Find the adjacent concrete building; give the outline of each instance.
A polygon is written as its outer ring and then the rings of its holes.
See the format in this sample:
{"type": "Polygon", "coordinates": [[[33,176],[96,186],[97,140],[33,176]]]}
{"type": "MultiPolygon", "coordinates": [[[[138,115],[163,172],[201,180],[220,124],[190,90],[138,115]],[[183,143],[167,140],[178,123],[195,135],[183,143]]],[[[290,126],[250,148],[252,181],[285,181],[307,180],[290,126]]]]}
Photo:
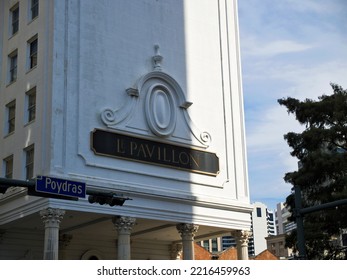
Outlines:
{"type": "MultiPolygon", "coordinates": [[[[269,248],[267,240],[268,238],[277,234],[275,223],[275,216],[273,211],[269,210],[265,204],[257,202],[251,205],[254,207],[251,216],[252,223],[251,226],[251,230],[248,237],[248,255],[252,257],[259,255],[260,253],[269,248]]],[[[207,250],[212,253],[219,253],[231,247],[237,247],[237,241],[234,236],[230,235],[224,235],[216,238],[200,241],[199,244],[207,250]]]]}
{"type": "Polygon", "coordinates": [[[290,233],[294,228],[295,230],[296,226],[295,222],[289,220],[291,214],[288,209],[289,208],[285,207],[284,203],[278,203],[277,206],[276,213],[275,211],[276,219],[276,226],[278,234],[285,234],[290,233]]]}
{"type": "Polygon", "coordinates": [[[256,256],[268,248],[267,245],[266,238],[272,235],[276,235],[275,223],[275,219],[273,211],[269,210],[266,205],[260,202],[256,202],[252,205],[254,206],[252,214],[252,226],[251,228],[252,234],[249,241],[249,255],[256,256]]]}
{"type": "MultiPolygon", "coordinates": [[[[0,165],[1,177],[32,181],[41,176],[85,183],[87,190],[130,198],[121,207],[88,203],[88,194],[77,201],[28,195],[26,188],[12,187],[0,196],[0,259],[178,259],[182,253],[185,260],[194,258],[193,242],[221,234],[230,233],[237,238],[238,258],[247,259],[247,236],[251,225],[246,156],[237,11],[237,0],[168,0],[164,1],[148,0],[82,0],[0,0],[0,165]]],[[[78,194],[79,188],[66,190],[62,182],[59,189],[78,194]]],[[[58,191],[59,186],[46,184],[45,188],[58,191]]]]}

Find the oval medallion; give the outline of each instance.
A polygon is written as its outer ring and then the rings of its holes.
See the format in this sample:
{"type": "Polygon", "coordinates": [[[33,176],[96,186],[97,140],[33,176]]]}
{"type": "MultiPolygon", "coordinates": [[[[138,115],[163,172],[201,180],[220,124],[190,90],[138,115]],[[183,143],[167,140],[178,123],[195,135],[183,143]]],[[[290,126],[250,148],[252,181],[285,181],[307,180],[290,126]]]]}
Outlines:
{"type": "Polygon", "coordinates": [[[157,84],[151,86],[148,90],[146,98],[146,102],[145,109],[146,114],[147,122],[150,128],[153,133],[159,136],[168,136],[172,134],[174,130],[176,123],[176,110],[175,101],[172,94],[168,88],[161,84],[157,84]]]}
{"type": "Polygon", "coordinates": [[[159,127],[163,129],[167,128],[170,124],[170,119],[171,113],[170,102],[167,96],[163,91],[159,90],[160,91],[155,91],[153,94],[153,103],[152,101],[153,107],[153,111],[156,122],[159,127]]]}

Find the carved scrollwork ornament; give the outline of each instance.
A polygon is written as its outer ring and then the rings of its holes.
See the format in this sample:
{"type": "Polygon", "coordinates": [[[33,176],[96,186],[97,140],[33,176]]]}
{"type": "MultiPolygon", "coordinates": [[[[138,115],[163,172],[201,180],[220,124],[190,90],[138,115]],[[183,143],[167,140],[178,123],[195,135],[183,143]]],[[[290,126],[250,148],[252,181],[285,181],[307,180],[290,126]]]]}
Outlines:
{"type": "Polygon", "coordinates": [[[212,139],[211,140],[211,135],[207,132],[202,132],[200,135],[200,139],[207,145],[211,143],[212,139]]]}
{"type": "Polygon", "coordinates": [[[162,62],[164,58],[160,53],[158,44],[154,46],[155,53],[152,57],[153,67],[152,71],[140,77],[132,87],[126,89],[127,98],[125,103],[117,108],[112,109],[108,107],[102,109],[100,116],[101,121],[109,128],[147,136],[158,136],[170,140],[179,141],[183,144],[193,145],[203,148],[208,148],[211,142],[211,135],[195,126],[188,113],[188,108],[194,104],[186,99],[186,95],[177,80],[167,73],[162,68],[162,62]],[[145,121],[142,123],[143,117],[145,121]]]}
{"type": "Polygon", "coordinates": [[[194,238],[199,228],[199,226],[194,224],[190,224],[182,223],[180,225],[179,223],[176,227],[182,238],[187,237],[189,237],[194,238]]]}
{"type": "Polygon", "coordinates": [[[105,108],[101,114],[101,117],[102,121],[106,124],[112,125],[117,123],[117,120],[115,112],[111,109],[107,108],[106,110],[105,108]]]}
{"type": "Polygon", "coordinates": [[[123,233],[130,233],[132,230],[136,222],[136,218],[131,217],[117,216],[112,219],[112,221],[114,225],[118,232],[123,233]]]}
{"type": "Polygon", "coordinates": [[[61,209],[49,207],[40,211],[40,215],[42,220],[45,225],[55,226],[59,226],[60,223],[63,218],[65,211],[61,209]]]}
{"type": "Polygon", "coordinates": [[[176,260],[181,259],[181,258],[183,254],[183,245],[180,243],[173,243],[175,244],[171,244],[170,248],[171,250],[171,258],[172,260],[176,260]]]}
{"type": "Polygon", "coordinates": [[[244,230],[239,230],[241,231],[236,231],[236,239],[238,243],[242,246],[247,246],[249,241],[249,239],[252,235],[250,231],[244,230]]]}

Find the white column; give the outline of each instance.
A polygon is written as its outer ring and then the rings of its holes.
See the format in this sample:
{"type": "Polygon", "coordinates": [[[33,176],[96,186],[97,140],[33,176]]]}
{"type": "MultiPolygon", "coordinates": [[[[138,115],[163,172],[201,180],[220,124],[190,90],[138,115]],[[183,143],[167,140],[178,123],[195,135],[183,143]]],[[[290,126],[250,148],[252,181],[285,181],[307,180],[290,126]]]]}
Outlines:
{"type": "Polygon", "coordinates": [[[130,260],[131,258],[131,254],[130,237],[133,226],[135,225],[136,219],[132,217],[124,217],[120,216],[118,217],[114,217],[112,220],[116,229],[118,233],[118,260],[130,260]]]}
{"type": "Polygon", "coordinates": [[[41,211],[40,210],[40,215],[45,227],[44,253],[43,259],[48,260],[58,260],[59,246],[59,231],[60,223],[66,211],[60,209],[52,208],[47,208],[41,211]]]}
{"type": "Polygon", "coordinates": [[[178,224],[176,227],[181,236],[182,240],[183,250],[183,259],[186,260],[194,260],[194,239],[195,235],[198,230],[199,226],[197,225],[191,224],[187,224],[181,223],[183,224],[178,224]]]}
{"type": "Polygon", "coordinates": [[[235,230],[235,236],[234,236],[236,239],[237,249],[238,259],[241,260],[248,260],[248,246],[249,238],[251,235],[250,231],[241,230],[237,230],[236,232],[235,230]]]}

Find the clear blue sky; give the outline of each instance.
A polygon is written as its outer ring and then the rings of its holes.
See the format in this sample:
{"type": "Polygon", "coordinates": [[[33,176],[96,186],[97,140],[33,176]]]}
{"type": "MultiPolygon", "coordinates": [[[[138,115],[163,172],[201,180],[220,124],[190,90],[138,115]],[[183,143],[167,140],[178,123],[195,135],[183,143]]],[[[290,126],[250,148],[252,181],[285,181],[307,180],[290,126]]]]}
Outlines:
{"type": "Polygon", "coordinates": [[[283,181],[284,173],[297,170],[297,159],[290,156],[290,149],[283,138],[284,134],[290,131],[298,131],[302,130],[292,115],[288,115],[286,108],[279,105],[277,99],[290,96],[301,100],[306,98],[317,99],[319,95],[332,93],[330,83],[336,83],[347,89],[347,0],[238,0],[244,101],[248,157],[248,168],[251,202],[259,201],[267,205],[269,209],[274,209],[277,203],[285,201],[286,196],[290,194],[291,185],[283,181]]]}

